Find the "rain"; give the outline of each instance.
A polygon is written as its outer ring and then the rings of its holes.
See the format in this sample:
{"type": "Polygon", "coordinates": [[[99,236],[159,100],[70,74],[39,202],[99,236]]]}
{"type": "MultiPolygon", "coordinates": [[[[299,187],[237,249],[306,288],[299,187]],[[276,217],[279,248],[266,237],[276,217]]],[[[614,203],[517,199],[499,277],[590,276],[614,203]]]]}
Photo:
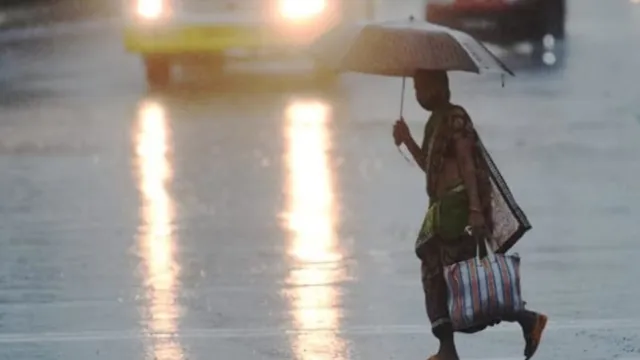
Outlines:
{"type": "MultiPolygon", "coordinates": [[[[329,83],[317,82],[307,57],[226,61],[222,70],[210,62],[187,59],[196,65],[175,68],[169,87],[148,87],[140,55],[126,51],[124,29],[129,2],[69,1],[73,6],[42,4],[19,6],[7,3],[0,8],[0,359],[59,360],[115,359],[194,360],[200,359],[279,360],[423,359],[438,349],[424,307],[419,261],[412,248],[428,202],[422,171],[399,154],[390,132],[400,110],[401,79],[348,73],[329,83]]],[[[640,318],[636,302],[640,294],[634,262],[640,258],[638,219],[640,215],[640,90],[636,73],[640,58],[640,2],[628,0],[568,0],[565,40],[548,35],[536,43],[486,44],[517,75],[504,78],[457,72],[450,75],[454,103],[465,106],[533,227],[512,250],[522,256],[522,290],[528,306],[549,316],[550,321],[535,359],[600,360],[640,360],[640,318]]],[[[524,344],[519,327],[502,323],[478,334],[456,336],[461,359],[520,359],[524,344]]],[[[423,0],[377,0],[373,17],[381,21],[425,16],[423,0]]],[[[428,114],[420,108],[408,83],[403,116],[419,139],[428,114]]],[[[295,15],[310,9],[292,6],[287,12],[295,15]]]]}

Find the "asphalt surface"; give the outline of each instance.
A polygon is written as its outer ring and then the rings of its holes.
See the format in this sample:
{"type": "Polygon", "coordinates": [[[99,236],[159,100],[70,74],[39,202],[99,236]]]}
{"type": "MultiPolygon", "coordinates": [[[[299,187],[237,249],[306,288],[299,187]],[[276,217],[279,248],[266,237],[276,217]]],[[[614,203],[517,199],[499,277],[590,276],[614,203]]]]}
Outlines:
{"type": "MultiPolygon", "coordinates": [[[[117,27],[106,23],[71,23],[43,29],[9,31],[0,36],[0,169],[0,359],[150,359],[167,360],[190,359],[423,359],[437,348],[425,316],[417,261],[411,247],[427,201],[421,172],[404,160],[393,145],[390,126],[398,115],[400,80],[347,74],[334,89],[318,89],[305,77],[304,65],[236,66],[223,87],[196,74],[163,93],[147,93],[138,59],[123,52],[117,27]]],[[[550,315],[550,325],[536,359],[597,360],[640,359],[640,323],[636,261],[640,258],[638,220],[640,197],[640,92],[636,77],[640,56],[640,4],[619,0],[571,0],[568,38],[539,60],[521,50],[500,54],[517,73],[502,89],[499,78],[456,74],[452,81],[454,100],[468,108],[494,157],[534,227],[514,249],[521,254],[524,294],[530,307],[550,315]]],[[[457,337],[463,359],[519,359],[524,345],[518,327],[503,324],[480,334],[457,337]]],[[[426,118],[409,93],[405,117],[416,135],[426,118]]],[[[412,12],[418,2],[412,0],[383,13],[392,18],[412,12]]]]}

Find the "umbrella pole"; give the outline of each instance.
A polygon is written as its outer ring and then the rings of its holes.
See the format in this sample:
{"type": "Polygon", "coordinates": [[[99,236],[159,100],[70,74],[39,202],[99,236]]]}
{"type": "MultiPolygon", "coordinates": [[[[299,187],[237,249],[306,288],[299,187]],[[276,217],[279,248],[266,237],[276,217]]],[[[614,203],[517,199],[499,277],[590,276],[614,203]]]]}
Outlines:
{"type": "Polygon", "coordinates": [[[403,115],[404,101],[405,93],[406,81],[406,77],[403,76],[402,79],[401,99],[400,108],[400,119],[402,119],[403,115]]]}

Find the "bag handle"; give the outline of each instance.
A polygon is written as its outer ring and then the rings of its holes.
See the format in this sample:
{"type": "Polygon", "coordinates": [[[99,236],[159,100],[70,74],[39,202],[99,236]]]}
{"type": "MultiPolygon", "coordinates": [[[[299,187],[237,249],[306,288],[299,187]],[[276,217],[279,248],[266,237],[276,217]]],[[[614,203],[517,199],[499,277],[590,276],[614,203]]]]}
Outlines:
{"type": "MultiPolygon", "coordinates": [[[[488,242],[488,240],[485,236],[482,240],[484,244],[487,256],[488,257],[490,261],[494,261],[495,258],[495,254],[488,242]]],[[[476,238],[476,259],[481,260],[480,255],[480,243],[479,239],[476,238]]],[[[473,234],[472,229],[469,225],[465,229],[468,235],[475,238],[473,234]]]]}

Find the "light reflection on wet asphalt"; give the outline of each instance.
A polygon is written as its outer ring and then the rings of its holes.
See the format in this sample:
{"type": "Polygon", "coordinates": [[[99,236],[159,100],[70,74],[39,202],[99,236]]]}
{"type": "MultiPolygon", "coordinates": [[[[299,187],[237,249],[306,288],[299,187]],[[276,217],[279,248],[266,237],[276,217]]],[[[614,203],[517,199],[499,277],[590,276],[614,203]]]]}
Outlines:
{"type": "Polygon", "coordinates": [[[328,155],[330,140],[328,125],[332,114],[330,105],[317,100],[293,99],[285,110],[288,175],[286,192],[288,196],[286,222],[291,234],[289,254],[291,258],[291,271],[285,282],[292,287],[283,292],[289,302],[293,319],[292,324],[294,329],[311,330],[306,334],[293,335],[292,348],[297,359],[322,359],[328,356],[335,359],[347,359],[345,340],[339,334],[317,330],[341,328],[341,294],[334,284],[344,281],[343,257],[337,233],[337,213],[334,188],[333,163],[328,155]]]}
{"type": "MultiPolygon", "coordinates": [[[[175,225],[174,203],[168,188],[172,179],[171,146],[171,131],[163,106],[154,102],[146,102],[141,105],[135,128],[136,166],[138,170],[139,187],[142,199],[141,204],[141,217],[139,247],[140,256],[145,263],[143,286],[148,303],[144,308],[144,316],[141,320],[142,327],[148,335],[160,333],[171,334],[178,331],[179,309],[176,305],[177,294],[180,289],[177,283],[179,279],[179,266],[174,259],[175,247],[179,241],[175,238],[174,223],[175,225]]],[[[148,351],[158,360],[176,360],[185,359],[179,341],[162,339],[150,338],[150,347],[148,351]]]]}
{"type": "MultiPolygon", "coordinates": [[[[123,54],[115,30],[99,33],[88,31],[80,36],[57,35],[54,41],[38,38],[5,47],[0,75],[0,163],[4,175],[0,180],[2,234],[0,259],[0,359],[297,359],[301,360],[423,358],[436,347],[424,315],[417,261],[412,252],[412,240],[426,203],[421,174],[400,157],[389,136],[399,103],[399,80],[347,75],[335,89],[316,89],[302,76],[235,75],[224,86],[195,75],[196,81],[187,81],[164,93],[145,93],[138,60],[123,54]]],[[[523,257],[524,292],[531,307],[548,313],[552,321],[537,359],[640,359],[640,324],[635,300],[639,294],[633,266],[640,253],[635,221],[638,217],[640,154],[640,91],[633,76],[640,54],[631,44],[640,32],[640,8],[627,1],[572,0],[567,44],[556,42],[539,58],[532,58],[525,47],[501,55],[518,73],[501,88],[499,79],[458,73],[452,79],[455,100],[467,107],[535,228],[516,248],[523,257]]],[[[478,335],[458,337],[463,357],[469,359],[515,359],[522,349],[520,330],[507,324],[478,335]]],[[[405,114],[414,133],[419,135],[425,116],[411,100],[405,114]]],[[[393,9],[398,14],[411,11],[411,4],[393,9]]]]}

